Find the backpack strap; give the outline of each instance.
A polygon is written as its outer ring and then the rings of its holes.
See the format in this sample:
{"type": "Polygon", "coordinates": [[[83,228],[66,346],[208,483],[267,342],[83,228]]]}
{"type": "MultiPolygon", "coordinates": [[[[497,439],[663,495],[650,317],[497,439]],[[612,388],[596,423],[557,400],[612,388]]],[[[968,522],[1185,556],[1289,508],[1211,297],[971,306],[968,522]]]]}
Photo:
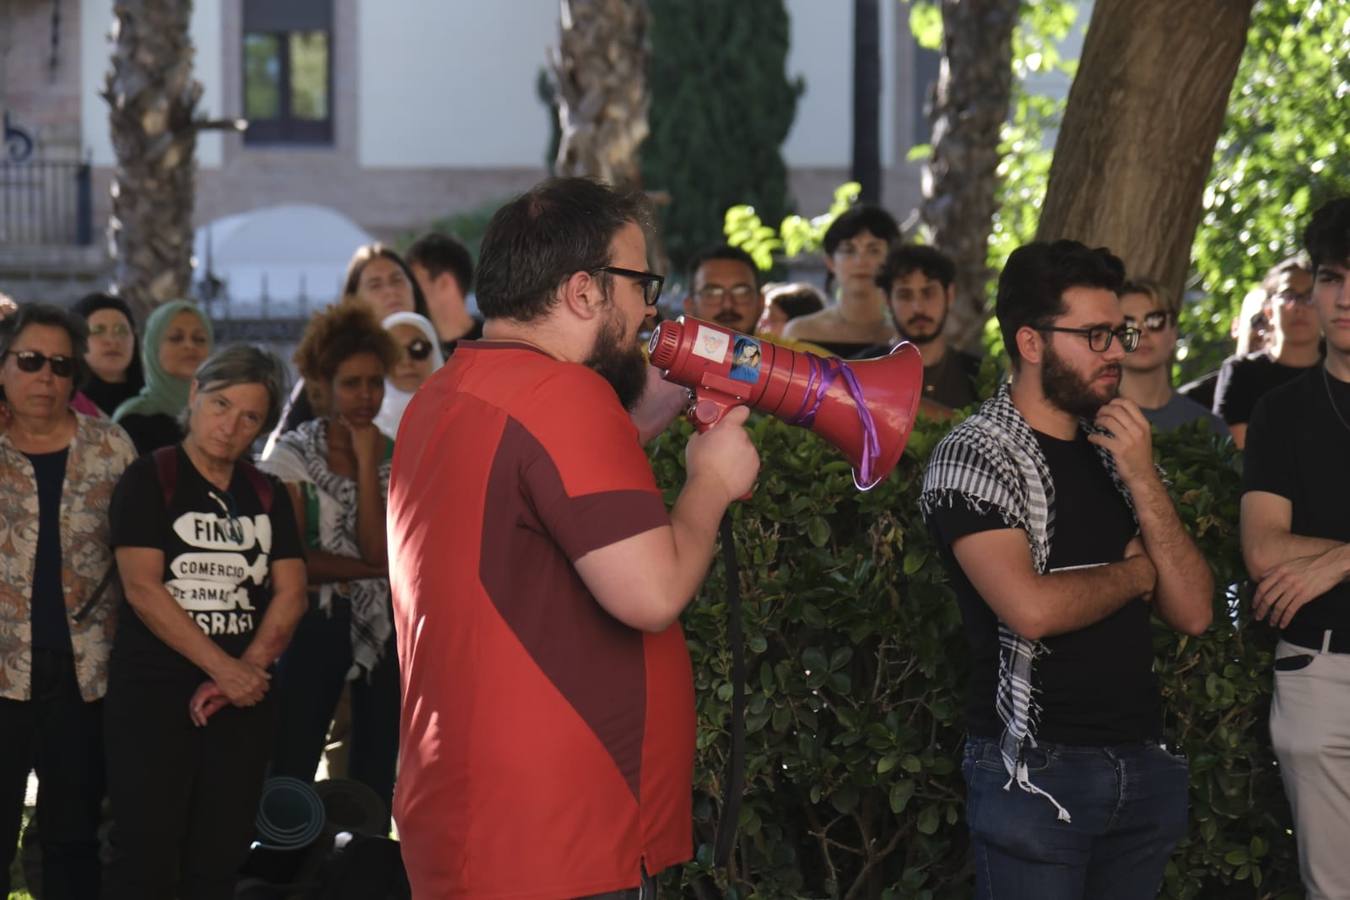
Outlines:
{"type": "Polygon", "coordinates": [[[156,450],[152,453],[163,497],[164,505],[166,510],[171,508],[177,481],[178,471],[178,449],[176,445],[170,445],[156,450]]]}
{"type": "Polygon", "coordinates": [[[272,480],[250,463],[240,459],[237,465],[251,485],[260,502],[264,513],[270,514],[274,498],[274,486],[272,480]]]}

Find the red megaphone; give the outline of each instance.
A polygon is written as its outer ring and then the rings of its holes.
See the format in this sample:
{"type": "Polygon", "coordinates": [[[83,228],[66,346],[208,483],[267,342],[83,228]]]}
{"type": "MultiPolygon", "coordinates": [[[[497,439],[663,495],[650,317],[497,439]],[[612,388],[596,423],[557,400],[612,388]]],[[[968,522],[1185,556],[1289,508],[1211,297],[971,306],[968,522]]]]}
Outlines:
{"type": "Polygon", "coordinates": [[[747,405],[792,424],[808,427],[843,452],[852,464],[855,486],[866,491],[886,477],[898,462],[913,425],[922,390],[922,362],[916,347],[905,341],[886,356],[871,360],[846,362],[838,358],[794,351],[703,320],[683,316],[659,324],[649,342],[650,363],[663,371],[666,379],[693,389],[696,397],[690,413],[700,432],[712,427],[732,406],[747,405]]]}

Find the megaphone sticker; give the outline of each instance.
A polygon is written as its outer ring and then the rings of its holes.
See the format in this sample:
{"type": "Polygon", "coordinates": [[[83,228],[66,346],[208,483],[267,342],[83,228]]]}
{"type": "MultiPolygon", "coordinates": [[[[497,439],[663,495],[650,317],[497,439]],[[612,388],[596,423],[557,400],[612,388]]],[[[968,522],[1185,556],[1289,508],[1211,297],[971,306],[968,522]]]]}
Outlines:
{"type": "Polygon", "coordinates": [[[735,339],[734,346],[732,364],[729,374],[730,378],[752,384],[758,383],[760,375],[762,353],[759,341],[749,337],[740,336],[735,339]]]}
{"type": "Polygon", "coordinates": [[[729,344],[729,338],[727,333],[703,326],[699,326],[692,349],[692,354],[716,363],[721,363],[725,360],[729,344]]]}

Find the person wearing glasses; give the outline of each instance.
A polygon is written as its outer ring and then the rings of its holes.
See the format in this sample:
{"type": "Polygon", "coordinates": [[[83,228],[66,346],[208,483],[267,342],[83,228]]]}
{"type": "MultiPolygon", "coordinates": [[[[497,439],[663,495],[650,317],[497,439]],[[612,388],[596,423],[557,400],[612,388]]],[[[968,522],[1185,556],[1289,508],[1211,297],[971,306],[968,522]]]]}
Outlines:
{"type": "Polygon", "coordinates": [[[1267,393],[1255,404],[1244,459],[1241,536],[1244,559],[1256,586],[1251,614],[1281,631],[1274,653],[1274,691],[1270,714],[1270,734],[1294,820],[1301,878],[1310,898],[1350,897],[1350,863],[1344,838],[1350,830],[1350,704],[1345,703],[1350,679],[1350,434],[1350,196],[1330,201],[1313,214],[1303,236],[1313,271],[1313,309],[1326,336],[1325,362],[1267,393]]]}
{"type": "Polygon", "coordinates": [[[1226,360],[1221,368],[1215,391],[1214,410],[1229,426],[1235,443],[1240,449],[1245,446],[1246,431],[1257,400],[1268,391],[1297,377],[1317,365],[1321,357],[1321,330],[1311,304],[1313,280],[1310,263],[1304,253],[1282,260],[1268,272],[1265,281],[1268,298],[1267,315],[1271,329],[1265,345],[1259,352],[1226,360]]]}
{"type": "Polygon", "coordinates": [[[464,343],[408,405],[396,449],[389,501],[389,552],[404,696],[396,820],[414,896],[620,898],[651,897],[650,876],[690,858],[695,724],[691,663],[678,620],[706,573],[723,511],[753,486],[759,461],[738,409],[687,446],[687,481],[668,512],[629,410],[644,404],[647,366],[638,337],[660,294],[662,276],[646,271],[648,207],[640,192],[621,192],[585,178],[547,180],[499,209],[485,229],[479,261],[477,296],[486,320],[483,340],[464,343]]]}
{"type": "Polygon", "coordinates": [[[81,387],[76,399],[77,405],[82,398],[89,405],[79,411],[111,417],[119,405],[137,394],[144,385],[144,376],[137,346],[138,339],[130,309],[122,299],[103,293],[85,295],[72,310],[86,321],[89,332],[88,350],[84,359],[90,374],[81,387]]]}
{"type": "Polygon", "coordinates": [[[42,852],[44,897],[71,900],[98,896],[100,877],[98,830],[104,785],[102,742],[103,699],[108,685],[108,662],[121,592],[113,577],[107,507],[115,484],[136,453],[125,433],[110,421],[73,412],[69,404],[84,369],[86,330],[83,320],[51,305],[23,304],[0,327],[0,379],[10,414],[0,421],[0,518],[5,532],[5,552],[0,554],[0,793],[0,896],[10,895],[10,867],[15,853],[29,772],[35,768],[38,776],[37,823],[42,852]]]}
{"type": "Polygon", "coordinates": [[[899,228],[893,217],[881,207],[860,204],[841,213],[828,228],[822,240],[827,270],[826,293],[831,294],[835,284],[839,288],[836,300],[821,311],[791,320],[782,331],[785,337],[815,344],[842,358],[856,358],[877,345],[890,343],[897,336],[887,314],[885,295],[876,283],[876,276],[892,243],[899,238],[899,228]]]}
{"type": "Polygon", "coordinates": [[[1228,426],[1207,408],[1174,390],[1171,381],[1171,368],[1178,335],[1176,305],[1165,301],[1161,287],[1152,281],[1140,278],[1125,282],[1121,290],[1121,304],[1127,326],[1140,332],[1139,345],[1122,360],[1120,395],[1135,402],[1151,425],[1162,431],[1169,431],[1198,420],[1205,421],[1213,434],[1229,436],[1228,426]]]}
{"type": "Polygon", "coordinates": [[[1213,579],[1207,564],[1182,524],[1154,464],[1149,423],[1133,401],[1117,396],[1123,359],[1138,346],[1139,332],[1127,325],[1119,300],[1124,264],[1107,250],[1065,240],[1027,244],[1011,254],[997,284],[996,314],[1012,365],[1012,380],[938,444],[925,473],[920,505],[952,580],[973,657],[965,711],[968,736],[962,766],[967,788],[966,812],[975,858],[977,899],[1156,898],[1171,851],[1187,830],[1188,765],[1163,747],[1161,700],[1153,672],[1151,615],[1189,635],[1200,635],[1211,623],[1213,579]]]}
{"type": "Polygon", "coordinates": [[[112,654],[106,716],[106,743],[113,854],[105,874],[106,900],[232,897],[237,871],[248,853],[277,711],[269,670],[287,645],[304,608],[305,567],[290,498],[283,486],[244,461],[255,438],[276,421],[286,391],[281,360],[253,346],[235,345],[217,351],[196,370],[183,413],[183,441],[137,459],[119,481],[110,506],[112,541],[128,608],[122,610],[112,654]]]}
{"type": "Polygon", "coordinates": [[[444,364],[440,340],[434,325],[428,318],[409,312],[401,312],[385,317],[380,324],[389,334],[399,349],[399,360],[392,366],[386,378],[384,398],[375,421],[376,426],[389,437],[396,437],[399,424],[408,403],[419,387],[444,364]]]}
{"type": "Polygon", "coordinates": [[[394,441],[374,424],[384,399],[385,379],[398,362],[401,349],[365,307],[347,301],[327,308],[309,321],[293,359],[309,386],[322,388],[327,413],[285,432],[259,465],[288,486],[305,540],[310,594],[308,609],[278,670],[278,689],[281,724],[271,773],[313,781],[343,689],[350,686],[351,723],[347,774],[372,789],[388,809],[393,793],[398,742],[399,680],[390,607],[385,507],[394,441]]]}

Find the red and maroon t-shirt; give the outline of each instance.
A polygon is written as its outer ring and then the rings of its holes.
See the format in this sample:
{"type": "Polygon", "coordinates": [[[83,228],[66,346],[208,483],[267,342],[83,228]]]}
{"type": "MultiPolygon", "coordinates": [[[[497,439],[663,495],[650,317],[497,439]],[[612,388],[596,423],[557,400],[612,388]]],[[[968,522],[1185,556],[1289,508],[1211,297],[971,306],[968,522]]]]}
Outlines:
{"type": "Polygon", "coordinates": [[[403,690],[400,765],[394,812],[414,893],[421,900],[458,897],[556,900],[636,886],[642,864],[653,873],[691,856],[691,798],[695,721],[691,665],[679,625],[653,636],[626,626],[601,608],[572,566],[584,554],[670,522],[633,425],[606,381],[584,365],[560,362],[523,343],[468,342],[420,389],[405,413],[394,458],[389,501],[391,580],[403,690]]]}

